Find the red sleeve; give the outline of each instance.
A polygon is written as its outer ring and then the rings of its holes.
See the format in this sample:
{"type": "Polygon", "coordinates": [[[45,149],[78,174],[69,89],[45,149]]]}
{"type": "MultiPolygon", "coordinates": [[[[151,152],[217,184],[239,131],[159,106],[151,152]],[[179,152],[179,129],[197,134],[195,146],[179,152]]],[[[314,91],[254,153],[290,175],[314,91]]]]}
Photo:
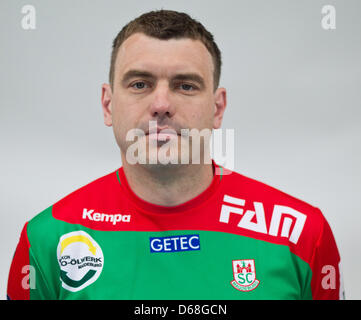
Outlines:
{"type": "Polygon", "coordinates": [[[314,251],[311,264],[312,274],[311,289],[312,287],[312,296],[314,300],[334,300],[345,299],[344,292],[340,257],[334,236],[328,223],[321,213],[322,217],[322,222],[321,233],[314,251]]]}
{"type": "Polygon", "coordinates": [[[27,235],[27,223],[26,223],[21,233],[20,239],[18,244],[11,264],[8,281],[7,294],[7,298],[10,300],[30,300],[29,272],[30,271],[29,250],[30,246],[27,235]]]}

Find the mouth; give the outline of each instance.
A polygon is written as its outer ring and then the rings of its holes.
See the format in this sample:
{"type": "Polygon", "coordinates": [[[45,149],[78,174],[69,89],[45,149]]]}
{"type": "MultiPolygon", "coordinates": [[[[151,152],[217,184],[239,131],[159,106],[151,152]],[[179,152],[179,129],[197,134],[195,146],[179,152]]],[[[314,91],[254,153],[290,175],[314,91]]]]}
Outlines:
{"type": "Polygon", "coordinates": [[[166,127],[161,128],[159,127],[155,128],[154,128],[151,130],[146,132],[146,135],[149,136],[149,139],[160,141],[167,141],[171,139],[173,139],[180,135],[180,134],[177,133],[176,130],[166,127]]]}

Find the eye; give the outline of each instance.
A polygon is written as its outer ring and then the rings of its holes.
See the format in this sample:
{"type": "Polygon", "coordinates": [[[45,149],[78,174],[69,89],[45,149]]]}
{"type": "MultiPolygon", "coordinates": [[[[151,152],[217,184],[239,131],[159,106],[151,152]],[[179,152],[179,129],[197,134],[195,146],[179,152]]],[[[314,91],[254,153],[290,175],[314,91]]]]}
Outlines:
{"type": "Polygon", "coordinates": [[[132,88],[138,89],[140,90],[145,88],[146,87],[146,83],[142,81],[139,81],[131,85],[132,88]]]}
{"type": "Polygon", "coordinates": [[[196,89],[194,86],[189,84],[184,83],[180,85],[181,88],[186,91],[192,91],[196,89]]]}

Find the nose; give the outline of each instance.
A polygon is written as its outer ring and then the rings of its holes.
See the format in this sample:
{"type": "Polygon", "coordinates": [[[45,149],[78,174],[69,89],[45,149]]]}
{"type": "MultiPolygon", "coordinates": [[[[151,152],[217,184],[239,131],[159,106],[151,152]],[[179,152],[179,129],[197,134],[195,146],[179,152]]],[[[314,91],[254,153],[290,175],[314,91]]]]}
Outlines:
{"type": "Polygon", "coordinates": [[[152,117],[155,118],[171,117],[173,116],[175,111],[173,105],[170,100],[170,91],[167,83],[158,83],[158,84],[154,91],[153,90],[153,95],[151,103],[149,109],[152,117]]]}

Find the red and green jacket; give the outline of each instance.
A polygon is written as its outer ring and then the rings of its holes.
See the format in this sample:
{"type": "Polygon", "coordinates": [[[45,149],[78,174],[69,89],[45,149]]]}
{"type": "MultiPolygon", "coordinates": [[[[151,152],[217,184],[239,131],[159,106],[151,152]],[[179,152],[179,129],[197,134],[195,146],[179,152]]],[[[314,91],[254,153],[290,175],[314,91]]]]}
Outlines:
{"type": "Polygon", "coordinates": [[[225,299],[229,300],[260,299],[344,299],[339,253],[330,227],[319,209],[265,184],[219,166],[213,160],[214,178],[208,188],[196,197],[180,205],[167,207],[149,203],[138,197],[130,188],[122,167],[78,189],[43,211],[25,224],[10,268],[7,293],[9,299],[188,299],[225,299]]]}

